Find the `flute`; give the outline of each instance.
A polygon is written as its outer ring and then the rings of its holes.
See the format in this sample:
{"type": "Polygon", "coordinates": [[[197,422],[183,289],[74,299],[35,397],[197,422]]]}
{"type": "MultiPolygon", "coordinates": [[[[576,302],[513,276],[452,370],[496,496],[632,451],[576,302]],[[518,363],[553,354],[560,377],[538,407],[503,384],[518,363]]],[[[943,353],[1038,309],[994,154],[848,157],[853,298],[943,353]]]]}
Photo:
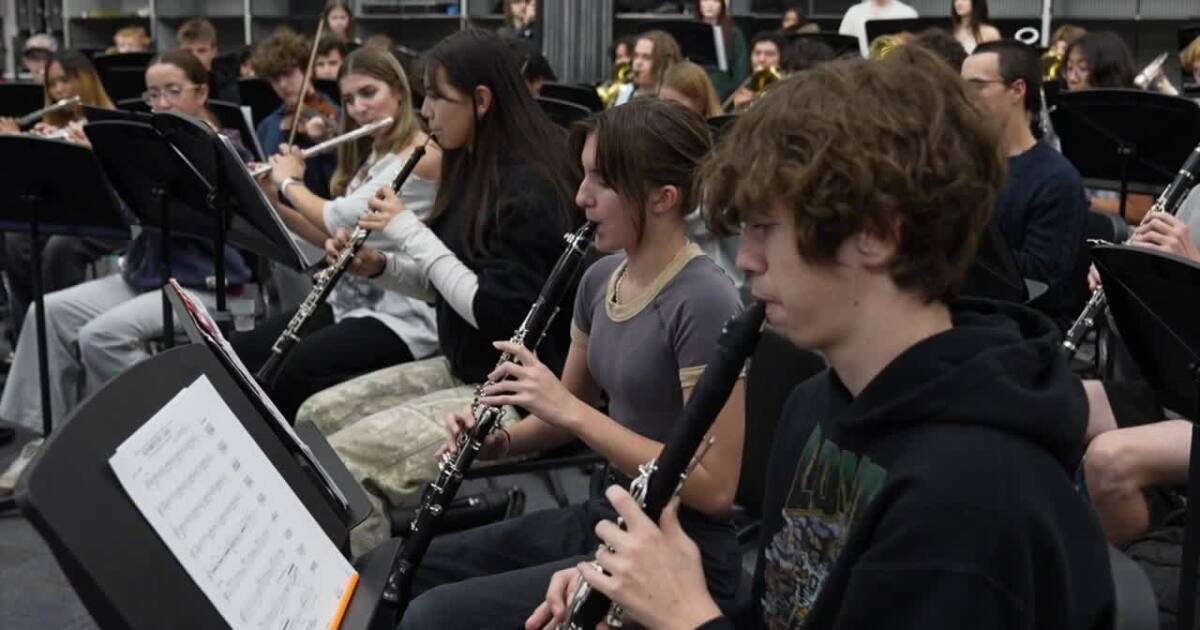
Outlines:
{"type": "MultiPolygon", "coordinates": [[[[393,117],[386,117],[338,136],[304,149],[302,153],[305,159],[327,152],[343,144],[369,135],[382,128],[390,127],[393,123],[393,117]]],[[[271,165],[265,164],[251,172],[252,176],[256,178],[271,172],[271,165]]]]}
{"type": "Polygon", "coordinates": [[[81,104],[81,99],[78,95],[70,98],[60,100],[52,104],[32,112],[18,119],[17,124],[20,129],[24,130],[31,127],[43,118],[47,114],[81,104]]]}

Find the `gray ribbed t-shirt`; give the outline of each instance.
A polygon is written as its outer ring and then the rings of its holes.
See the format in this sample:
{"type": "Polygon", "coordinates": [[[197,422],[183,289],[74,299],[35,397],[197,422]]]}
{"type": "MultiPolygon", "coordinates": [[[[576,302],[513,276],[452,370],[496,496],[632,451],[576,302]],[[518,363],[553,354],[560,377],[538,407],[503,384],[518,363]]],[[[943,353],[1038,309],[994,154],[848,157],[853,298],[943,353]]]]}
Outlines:
{"type": "Polygon", "coordinates": [[[625,264],[625,255],[610,255],[594,263],[583,276],[576,299],[572,330],[573,343],[586,344],[589,372],[597,384],[609,395],[609,417],[649,439],[664,441],[682,409],[684,388],[694,385],[713,351],[723,325],[739,308],[739,297],[730,280],[695,244],[689,244],[673,260],[650,288],[631,303],[615,304],[612,299],[616,278],[625,264]]]}

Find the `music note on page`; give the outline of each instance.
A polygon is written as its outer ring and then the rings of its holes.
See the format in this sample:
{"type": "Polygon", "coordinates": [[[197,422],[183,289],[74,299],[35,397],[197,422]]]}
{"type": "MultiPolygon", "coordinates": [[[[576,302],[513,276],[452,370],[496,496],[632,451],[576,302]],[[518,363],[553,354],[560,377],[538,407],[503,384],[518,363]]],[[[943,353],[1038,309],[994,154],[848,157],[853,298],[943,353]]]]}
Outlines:
{"type": "Polygon", "coordinates": [[[340,615],[358,579],[356,574],[210,382],[203,375],[176,396],[119,447],[109,462],[126,493],[228,624],[236,630],[266,628],[324,630],[340,615]]]}

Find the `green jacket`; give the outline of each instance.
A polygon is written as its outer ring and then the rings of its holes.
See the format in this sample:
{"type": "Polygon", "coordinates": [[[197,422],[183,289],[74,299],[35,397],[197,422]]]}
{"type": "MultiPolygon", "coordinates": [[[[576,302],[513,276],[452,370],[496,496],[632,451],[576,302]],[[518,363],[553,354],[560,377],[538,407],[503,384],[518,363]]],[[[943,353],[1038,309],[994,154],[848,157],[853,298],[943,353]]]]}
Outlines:
{"type": "Polygon", "coordinates": [[[750,74],[750,62],[748,48],[745,37],[738,27],[734,26],[732,30],[732,51],[727,50],[728,72],[723,72],[714,67],[707,69],[709,77],[722,101],[729,97],[750,74]]]}

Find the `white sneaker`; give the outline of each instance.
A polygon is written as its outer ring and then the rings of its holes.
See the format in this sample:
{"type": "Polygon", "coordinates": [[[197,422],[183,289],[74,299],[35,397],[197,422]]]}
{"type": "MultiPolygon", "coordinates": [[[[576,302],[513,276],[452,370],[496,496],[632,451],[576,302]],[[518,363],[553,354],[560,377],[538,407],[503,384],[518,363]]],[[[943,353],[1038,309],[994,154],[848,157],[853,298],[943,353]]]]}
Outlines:
{"type": "Polygon", "coordinates": [[[15,460],[9,466],[0,476],[0,494],[7,493],[11,493],[14,489],[21,474],[39,450],[43,442],[43,438],[37,438],[25,444],[15,460]]]}

